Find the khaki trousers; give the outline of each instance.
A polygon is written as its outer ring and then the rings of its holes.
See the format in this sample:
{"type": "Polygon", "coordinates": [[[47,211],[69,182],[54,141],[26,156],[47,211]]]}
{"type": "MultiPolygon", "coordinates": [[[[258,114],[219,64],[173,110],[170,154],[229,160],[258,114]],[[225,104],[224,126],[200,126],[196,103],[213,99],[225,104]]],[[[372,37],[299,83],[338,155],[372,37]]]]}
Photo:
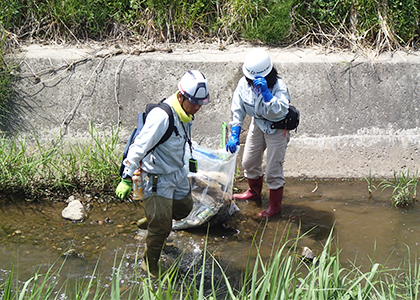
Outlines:
{"type": "Polygon", "coordinates": [[[290,139],[290,132],[282,129],[278,129],[272,134],[263,133],[255,123],[253,118],[250,125],[246,140],[243,157],[242,165],[244,169],[244,174],[247,179],[257,179],[264,175],[262,166],[264,151],[267,150],[266,156],[265,181],[269,189],[277,189],[283,187],[285,183],[285,179],[283,173],[283,167],[287,146],[290,139]]]}

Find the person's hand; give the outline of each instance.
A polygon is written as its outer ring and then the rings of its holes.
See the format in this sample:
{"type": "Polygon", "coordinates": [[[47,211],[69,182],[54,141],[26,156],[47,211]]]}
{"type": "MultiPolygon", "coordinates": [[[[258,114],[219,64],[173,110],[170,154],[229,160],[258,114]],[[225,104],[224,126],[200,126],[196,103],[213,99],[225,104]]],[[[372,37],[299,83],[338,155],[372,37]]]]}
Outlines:
{"type": "Polygon", "coordinates": [[[261,91],[261,93],[265,102],[270,102],[273,97],[271,93],[268,88],[266,79],[260,76],[256,76],[253,82],[255,86],[259,86],[261,91]]]}
{"type": "Polygon", "coordinates": [[[131,191],[132,187],[132,182],[129,180],[125,179],[121,179],[121,181],[118,185],[116,189],[116,194],[121,201],[122,201],[128,196],[131,191]]]}
{"type": "Polygon", "coordinates": [[[237,146],[240,145],[239,138],[241,130],[241,127],[239,126],[235,126],[231,128],[231,136],[229,140],[226,145],[226,151],[228,151],[232,153],[235,153],[237,149],[237,146]]]}

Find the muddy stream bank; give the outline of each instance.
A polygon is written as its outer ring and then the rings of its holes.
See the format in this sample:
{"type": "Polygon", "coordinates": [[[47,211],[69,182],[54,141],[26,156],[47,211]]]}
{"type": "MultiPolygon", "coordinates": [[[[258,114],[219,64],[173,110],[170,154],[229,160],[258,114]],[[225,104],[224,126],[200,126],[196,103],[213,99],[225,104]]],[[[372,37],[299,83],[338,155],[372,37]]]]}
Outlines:
{"type": "MultiPolygon", "coordinates": [[[[391,191],[374,191],[372,199],[368,199],[367,185],[365,181],[307,181],[289,180],[285,188],[282,215],[271,218],[267,224],[256,216],[262,207],[255,202],[236,202],[240,210],[220,225],[210,228],[207,241],[207,248],[238,281],[246,266],[255,233],[258,241],[266,224],[260,250],[263,257],[268,260],[276,236],[283,234],[290,224],[290,236],[294,237],[310,230],[312,231],[298,243],[300,247],[310,247],[316,256],[320,251],[333,226],[335,235],[339,245],[343,265],[354,263],[362,268],[368,268],[372,257],[378,262],[390,267],[398,267],[407,257],[407,244],[413,257],[419,252],[420,234],[420,223],[418,219],[420,204],[404,209],[392,207],[390,201],[391,191]]],[[[137,203],[109,203],[100,197],[85,195],[81,199],[88,209],[88,217],[84,222],[74,223],[62,218],[61,211],[67,206],[64,202],[31,203],[0,198],[0,284],[8,278],[12,265],[19,268],[19,280],[25,280],[39,269],[47,268],[54,263],[61,263],[66,252],[68,259],[60,275],[64,279],[81,278],[92,273],[98,262],[98,273],[108,278],[111,274],[115,259],[125,258],[124,272],[128,275],[132,273],[137,257],[141,257],[144,249],[146,231],[138,228],[135,222],[144,215],[141,205],[137,203]]],[[[205,246],[207,231],[206,227],[172,232],[169,239],[179,251],[166,251],[162,256],[163,267],[168,267],[177,257],[173,254],[184,251],[193,255],[202,251],[205,246]]],[[[262,208],[268,206],[268,190],[264,187],[262,208]]],[[[246,182],[239,182],[235,185],[240,189],[246,189],[246,182]]]]}

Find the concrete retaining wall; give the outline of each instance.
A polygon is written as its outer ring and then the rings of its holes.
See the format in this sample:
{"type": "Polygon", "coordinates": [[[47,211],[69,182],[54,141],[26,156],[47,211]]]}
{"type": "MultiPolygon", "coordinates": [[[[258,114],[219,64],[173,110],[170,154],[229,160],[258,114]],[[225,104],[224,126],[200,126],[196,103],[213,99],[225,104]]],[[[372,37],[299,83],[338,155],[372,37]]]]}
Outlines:
{"type": "MultiPolygon", "coordinates": [[[[322,178],[362,178],[371,175],[378,178],[392,177],[394,171],[417,170],[420,164],[419,148],[420,144],[419,114],[420,102],[420,59],[415,55],[397,53],[392,57],[367,58],[348,53],[338,54],[324,54],[315,50],[268,49],[276,68],[288,87],[294,104],[301,111],[301,123],[297,132],[293,132],[287,153],[284,174],[289,177],[322,178]]],[[[137,112],[142,110],[147,102],[156,102],[176,91],[177,82],[185,71],[196,68],[206,75],[210,84],[211,104],[203,107],[196,116],[193,138],[205,146],[216,148],[221,147],[222,122],[228,122],[231,118],[230,101],[238,80],[242,76],[241,67],[249,48],[232,45],[223,50],[213,49],[177,49],[140,53],[133,51],[129,53],[116,49],[61,48],[33,45],[13,55],[13,59],[20,63],[17,101],[6,129],[10,131],[23,131],[31,134],[35,132],[44,140],[63,132],[69,138],[80,138],[88,136],[88,123],[92,120],[96,129],[105,132],[122,122],[122,143],[136,122],[137,112]]],[[[246,129],[240,138],[245,142],[246,129]]]]}

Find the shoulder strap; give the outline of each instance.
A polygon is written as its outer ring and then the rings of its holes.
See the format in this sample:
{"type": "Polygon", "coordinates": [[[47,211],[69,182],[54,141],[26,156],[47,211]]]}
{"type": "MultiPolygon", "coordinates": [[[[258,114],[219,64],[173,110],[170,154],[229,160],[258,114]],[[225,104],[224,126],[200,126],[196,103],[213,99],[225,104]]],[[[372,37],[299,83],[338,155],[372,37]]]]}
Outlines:
{"type": "Polygon", "coordinates": [[[177,132],[177,131],[174,125],[174,118],[173,113],[171,107],[167,104],[162,102],[165,100],[163,100],[158,103],[150,103],[146,105],[146,108],[145,113],[143,116],[144,120],[142,121],[145,122],[146,117],[149,112],[153,109],[157,107],[161,108],[163,110],[168,114],[169,118],[169,126],[167,130],[160,140],[159,141],[147,154],[148,154],[153,150],[159,145],[165,142],[171,135],[173,131],[177,132]]]}
{"type": "MultiPolygon", "coordinates": [[[[148,155],[152,151],[159,145],[163,143],[171,136],[172,132],[174,132],[178,135],[179,134],[177,129],[174,125],[174,118],[173,113],[171,107],[167,104],[162,102],[166,99],[164,99],[158,103],[150,103],[146,105],[145,112],[138,113],[138,127],[133,130],[126,144],[125,148],[123,152],[123,162],[127,155],[130,146],[134,141],[137,136],[143,127],[147,114],[153,109],[157,107],[161,108],[168,114],[169,118],[169,126],[166,132],[155,146],[145,154],[148,155]]],[[[121,161],[120,172],[120,176],[122,176],[125,166],[121,161]]]]}
{"type": "Polygon", "coordinates": [[[171,108],[168,104],[161,102],[160,102],[158,107],[159,107],[162,109],[168,114],[169,118],[169,126],[167,130],[161,139],[158,143],[158,145],[164,143],[171,135],[174,130],[174,118],[173,113],[171,108]]]}

